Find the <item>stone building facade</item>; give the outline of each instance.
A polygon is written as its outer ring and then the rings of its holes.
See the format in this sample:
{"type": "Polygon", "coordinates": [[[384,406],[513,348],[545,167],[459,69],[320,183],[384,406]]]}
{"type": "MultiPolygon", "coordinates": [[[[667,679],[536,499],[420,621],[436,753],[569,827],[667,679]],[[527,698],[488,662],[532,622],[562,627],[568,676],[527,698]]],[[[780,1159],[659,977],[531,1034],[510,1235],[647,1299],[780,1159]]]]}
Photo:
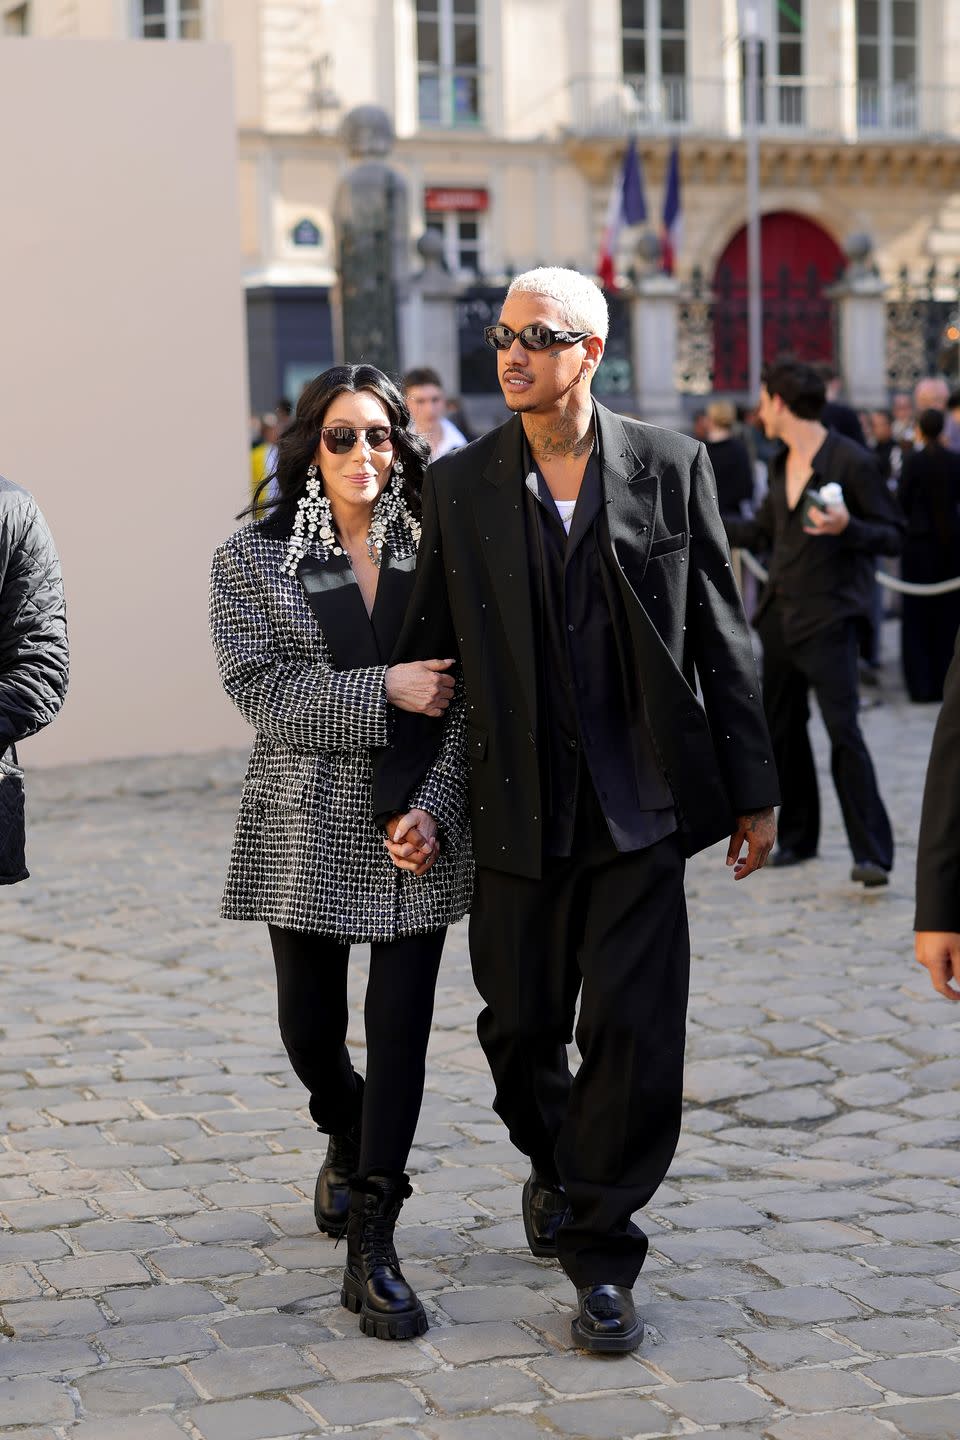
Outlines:
{"type": "MultiPolygon", "coordinates": [[[[751,29],[760,39],[759,119],[765,294],[771,347],[812,325],[823,354],[834,346],[828,285],[843,264],[843,244],[851,234],[869,235],[874,262],[891,287],[927,283],[928,298],[951,310],[960,260],[960,89],[949,82],[960,70],[960,2],[948,0],[589,0],[316,0],[0,0],[0,27],[9,34],[110,36],[158,42],[227,44],[234,56],[243,260],[247,290],[253,404],[261,409],[336,356],[333,196],[347,159],[337,131],[346,112],[371,101],[389,112],[397,137],[392,159],[409,183],[412,244],[426,228],[442,236],[448,267],[463,283],[464,324],[478,317],[509,273],[545,261],[594,270],[612,179],[629,136],[636,136],[644,174],[650,229],[659,229],[666,166],[673,144],[679,144],[683,227],[676,274],[707,300],[712,337],[708,384],[740,392],[745,260],[744,35],[751,29]]],[[[625,230],[619,260],[625,274],[636,261],[639,233],[625,230]]],[[[450,387],[469,389],[476,382],[470,357],[450,387]]]]}

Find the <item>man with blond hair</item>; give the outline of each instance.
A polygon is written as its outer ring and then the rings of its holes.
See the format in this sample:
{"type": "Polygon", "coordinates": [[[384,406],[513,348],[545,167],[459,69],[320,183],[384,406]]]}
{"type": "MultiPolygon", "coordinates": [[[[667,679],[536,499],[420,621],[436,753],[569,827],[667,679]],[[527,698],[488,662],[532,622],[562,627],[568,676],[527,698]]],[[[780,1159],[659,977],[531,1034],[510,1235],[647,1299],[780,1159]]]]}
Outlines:
{"type": "MultiPolygon", "coordinates": [[[[495,1107],[532,1167],[523,1192],[524,1227],[533,1254],[557,1257],[579,1293],[573,1341],[589,1351],[630,1352],[643,1338],[631,1293],[648,1241],[631,1216],[653,1196],[668,1170],[679,1134],[689,950],[683,883],[685,858],[722,837],[729,839],[727,862],[738,880],[763,866],[774,840],[777,785],[746,622],[733,578],[705,447],[688,437],[627,420],[592,400],[591,387],[609,329],[606,301],[594,282],[569,269],[543,268],[516,277],[486,338],[496,351],[500,384],[513,417],[498,429],[429,467],[416,582],[397,656],[458,656],[466,692],[472,828],[477,880],[469,934],[474,977],[485,1004],[477,1028],[496,1083],[495,1107]],[[572,1078],[567,1058],[578,995],[580,1070],[572,1078]]],[[[414,749],[426,765],[440,736],[401,713],[377,777],[374,808],[384,817],[406,810],[414,749]]],[[[400,833],[390,852],[404,858],[400,833]]]]}

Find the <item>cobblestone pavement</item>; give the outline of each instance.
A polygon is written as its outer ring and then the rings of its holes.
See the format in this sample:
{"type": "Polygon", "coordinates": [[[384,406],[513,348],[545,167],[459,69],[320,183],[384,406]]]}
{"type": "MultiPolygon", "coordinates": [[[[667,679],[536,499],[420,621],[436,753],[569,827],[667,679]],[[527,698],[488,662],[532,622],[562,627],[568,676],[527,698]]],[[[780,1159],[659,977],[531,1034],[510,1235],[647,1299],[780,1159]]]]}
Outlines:
{"type": "MultiPolygon", "coordinates": [[[[866,894],[853,887],[831,791],[822,860],[734,886],[717,850],[691,864],[689,891],[695,953],[685,1129],[676,1163],[645,1217],[653,1249],[636,1290],[649,1330],[635,1358],[588,1358],[569,1349],[570,1287],[558,1269],[527,1254],[517,1213],[524,1167],[489,1108],[492,1088],[478,1046],[463,927],[453,936],[444,961],[425,1105],[412,1164],[417,1193],[405,1209],[398,1245],[429,1312],[430,1332],[413,1344],[366,1340],[337,1301],[342,1253],[314,1231],[310,1199],[323,1141],[310,1127],[276,1033],[271,965],[262,928],[218,922],[215,912],[243,757],[231,755],[98,766],[30,775],[32,881],[0,897],[0,1080],[5,1128],[0,1157],[1,1432],[35,1440],[259,1440],[357,1430],[395,1440],[533,1440],[537,1437],[723,1436],[723,1440],[954,1440],[960,1433],[960,1117],[960,1014],[932,992],[910,955],[913,842],[934,711],[891,702],[865,717],[899,839],[899,865],[890,891],[866,894]]],[[[363,964],[355,967],[353,1039],[359,1049],[363,964]]]]}

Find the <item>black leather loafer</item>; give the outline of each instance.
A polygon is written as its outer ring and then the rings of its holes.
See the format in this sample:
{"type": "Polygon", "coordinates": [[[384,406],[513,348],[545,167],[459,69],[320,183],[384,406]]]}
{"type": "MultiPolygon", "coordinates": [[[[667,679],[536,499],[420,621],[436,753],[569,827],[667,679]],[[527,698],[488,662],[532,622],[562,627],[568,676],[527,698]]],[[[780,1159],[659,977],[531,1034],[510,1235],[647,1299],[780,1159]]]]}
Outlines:
{"type": "Polygon", "coordinates": [[[817,858],[816,854],[801,853],[788,848],[782,848],[775,851],[769,862],[773,868],[784,868],[804,863],[817,858]]]}
{"type": "Polygon", "coordinates": [[[868,888],[886,886],[889,882],[889,873],[885,868],[874,862],[863,861],[854,863],[851,872],[851,880],[862,884],[868,888]]]}
{"type": "Polygon", "coordinates": [[[593,1352],[624,1353],[632,1352],[640,1345],[644,1334],[643,1321],[636,1314],[631,1289],[622,1286],[601,1284],[590,1287],[578,1288],[578,1313],[571,1325],[573,1342],[577,1347],[593,1352]]]}
{"type": "Polygon", "coordinates": [[[557,1258],[557,1232],[571,1212],[563,1189],[558,1182],[545,1180],[533,1169],[522,1190],[522,1212],[527,1243],[533,1255],[538,1257],[557,1258]]]}

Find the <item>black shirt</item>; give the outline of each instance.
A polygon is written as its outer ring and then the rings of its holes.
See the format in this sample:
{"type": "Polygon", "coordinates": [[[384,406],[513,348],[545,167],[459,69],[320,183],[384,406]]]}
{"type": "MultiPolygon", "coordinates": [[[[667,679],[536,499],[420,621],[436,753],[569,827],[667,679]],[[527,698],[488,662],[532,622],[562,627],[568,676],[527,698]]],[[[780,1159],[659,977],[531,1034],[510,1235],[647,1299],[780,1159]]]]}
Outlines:
{"type": "Polygon", "coordinates": [[[877,442],[872,448],[872,452],[880,470],[881,475],[890,488],[895,490],[898,477],[902,470],[902,456],[900,444],[894,439],[877,442]]]}
{"type": "Polygon", "coordinates": [[[741,440],[731,436],[722,440],[705,442],[707,453],[713,469],[717,487],[718,504],[721,515],[740,516],[743,502],[752,501],[754,490],[754,474],[753,465],[747,448],[741,440]]]}
{"type": "Polygon", "coordinates": [[[527,541],[532,575],[541,723],[538,749],[546,819],[544,849],[551,857],[571,855],[579,787],[591,784],[617,851],[636,851],[654,843],[677,829],[673,796],[658,766],[638,685],[627,684],[617,636],[625,636],[627,619],[619,614],[615,587],[605,579],[601,539],[605,524],[600,466],[596,448],[588,460],[568,536],[543,475],[524,446],[527,541]]]}
{"type": "Polygon", "coordinates": [[[825,427],[851,439],[864,448],[866,443],[861,422],[858,413],[850,406],[840,401],[826,401],[821,411],[820,420],[825,427]]]}
{"type": "Polygon", "coordinates": [[[912,561],[918,558],[917,550],[926,550],[930,573],[925,579],[953,578],[960,555],[960,457],[937,442],[912,453],[905,462],[898,493],[907,524],[907,546],[912,561]],[[943,574],[933,575],[933,568],[942,569],[943,574]]]}
{"type": "Polygon", "coordinates": [[[786,490],[786,449],[778,453],[771,462],[769,490],[753,520],[723,519],[731,545],[754,550],[770,550],[769,579],[755,622],[772,602],[779,606],[786,643],[798,643],[840,620],[854,618],[871,619],[875,554],[899,555],[902,545],[903,517],[882,479],[876,462],[868,450],[830,430],[812,461],[812,474],[794,510],[788,509],[786,490]],[[803,515],[805,493],[832,481],[840,484],[851,520],[839,536],[818,536],[805,533],[803,515]]]}

